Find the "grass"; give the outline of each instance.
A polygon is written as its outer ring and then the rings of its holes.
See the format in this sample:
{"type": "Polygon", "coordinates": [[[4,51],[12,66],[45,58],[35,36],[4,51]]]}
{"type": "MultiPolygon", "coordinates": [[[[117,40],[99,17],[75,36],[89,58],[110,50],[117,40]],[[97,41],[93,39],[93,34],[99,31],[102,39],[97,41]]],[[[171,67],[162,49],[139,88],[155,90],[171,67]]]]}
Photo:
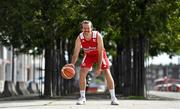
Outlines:
{"type": "Polygon", "coordinates": [[[129,96],[126,98],[130,99],[143,100],[147,99],[143,96],[129,96]]]}

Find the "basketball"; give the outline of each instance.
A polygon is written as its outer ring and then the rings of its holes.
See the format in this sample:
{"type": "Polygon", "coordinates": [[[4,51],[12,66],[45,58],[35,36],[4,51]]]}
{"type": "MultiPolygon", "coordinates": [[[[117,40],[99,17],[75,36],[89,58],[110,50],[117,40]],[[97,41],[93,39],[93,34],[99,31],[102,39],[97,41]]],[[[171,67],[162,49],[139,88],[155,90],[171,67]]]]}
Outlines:
{"type": "Polygon", "coordinates": [[[75,75],[75,69],[71,66],[65,65],[61,70],[61,76],[65,79],[72,79],[75,75]]]}

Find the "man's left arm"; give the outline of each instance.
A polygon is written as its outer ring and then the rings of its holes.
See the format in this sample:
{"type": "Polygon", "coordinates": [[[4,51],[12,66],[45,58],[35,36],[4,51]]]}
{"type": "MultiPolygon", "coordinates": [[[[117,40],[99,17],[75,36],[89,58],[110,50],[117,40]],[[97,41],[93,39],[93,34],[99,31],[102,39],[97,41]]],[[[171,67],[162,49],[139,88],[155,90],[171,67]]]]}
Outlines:
{"type": "Polygon", "coordinates": [[[97,36],[97,42],[98,56],[98,66],[96,72],[96,76],[99,76],[101,72],[101,68],[103,55],[103,50],[104,46],[102,37],[100,33],[98,31],[97,36]]]}

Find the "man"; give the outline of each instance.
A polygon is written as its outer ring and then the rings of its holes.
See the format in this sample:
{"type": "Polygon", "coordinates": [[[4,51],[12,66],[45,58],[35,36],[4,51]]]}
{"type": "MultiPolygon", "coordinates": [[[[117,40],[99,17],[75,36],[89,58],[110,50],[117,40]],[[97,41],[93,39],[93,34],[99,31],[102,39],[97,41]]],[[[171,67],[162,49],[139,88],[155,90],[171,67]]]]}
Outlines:
{"type": "Polygon", "coordinates": [[[111,105],[118,105],[118,102],[115,96],[114,83],[114,81],[111,75],[111,73],[109,67],[109,61],[106,55],[102,38],[101,34],[97,31],[92,31],[92,25],[91,21],[85,20],[81,23],[81,25],[82,31],[77,38],[75,44],[74,52],[72,58],[71,63],[73,66],[76,62],[78,58],[81,47],[83,48],[84,52],[84,56],[83,60],[81,64],[80,77],[80,83],[79,81],[80,89],[80,97],[77,103],[77,105],[81,105],[86,103],[85,91],[86,87],[86,78],[87,74],[90,70],[91,69],[93,64],[96,63],[97,63],[97,68],[95,74],[96,77],[100,75],[102,70],[103,72],[104,70],[105,77],[107,81],[107,85],[110,92],[111,98],[111,105]]]}

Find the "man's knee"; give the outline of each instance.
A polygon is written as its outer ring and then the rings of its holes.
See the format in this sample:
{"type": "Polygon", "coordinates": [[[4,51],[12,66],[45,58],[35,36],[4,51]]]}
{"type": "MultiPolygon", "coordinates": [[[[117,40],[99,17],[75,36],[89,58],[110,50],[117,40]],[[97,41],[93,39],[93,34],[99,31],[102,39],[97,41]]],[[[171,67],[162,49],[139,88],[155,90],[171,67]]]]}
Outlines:
{"type": "Polygon", "coordinates": [[[80,72],[80,76],[86,76],[89,70],[89,68],[81,68],[80,72]]]}

